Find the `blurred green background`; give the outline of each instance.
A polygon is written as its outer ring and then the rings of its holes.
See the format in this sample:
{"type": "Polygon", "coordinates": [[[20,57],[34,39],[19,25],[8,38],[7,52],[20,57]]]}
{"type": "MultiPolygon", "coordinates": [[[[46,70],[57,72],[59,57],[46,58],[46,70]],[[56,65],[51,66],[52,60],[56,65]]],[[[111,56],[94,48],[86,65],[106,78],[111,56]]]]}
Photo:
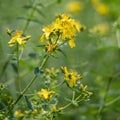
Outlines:
{"type": "MultiPolygon", "coordinates": [[[[24,51],[23,56],[20,62],[21,68],[21,72],[23,87],[29,82],[29,80],[33,74],[34,69],[37,65],[42,54],[42,50],[37,46],[41,44],[40,43],[39,39],[42,32],[42,28],[50,23],[55,20],[55,16],[61,13],[68,13],[74,18],[86,27],[86,30],[80,33],[76,37],[76,47],[71,49],[65,45],[62,49],[66,55],[61,54],[56,54],[58,58],[50,58],[47,64],[48,67],[53,67],[58,68],[62,66],[67,66],[74,69],[83,75],[83,79],[84,83],[88,85],[88,89],[93,92],[93,94],[90,99],[90,100],[80,104],[79,108],[75,108],[73,106],[67,110],[67,114],[60,115],[58,119],[69,120],[97,120],[98,112],[103,103],[112,103],[102,109],[101,116],[102,116],[101,120],[120,120],[120,44],[120,0],[101,0],[101,2],[107,6],[109,10],[108,14],[100,14],[93,5],[92,0],[1,0],[0,3],[0,72],[4,66],[5,62],[10,58],[8,57],[14,56],[12,53],[13,48],[8,46],[8,42],[10,38],[6,33],[6,28],[22,30],[25,30],[25,34],[31,35],[32,38],[27,44],[24,51]],[[106,34],[100,34],[98,31],[94,33],[89,32],[89,30],[99,24],[107,24],[108,28],[106,34]],[[74,1],[80,2],[81,8],[77,11],[70,11],[67,7],[70,2],[76,2],[74,1]],[[39,4],[38,9],[39,10],[35,10],[29,25],[25,28],[25,26],[30,16],[32,9],[31,7],[35,2],[39,4]]],[[[15,80],[16,74],[13,66],[14,62],[13,57],[10,61],[5,71],[0,80],[0,83],[3,83],[7,85],[11,91],[17,90],[15,80]]],[[[39,83],[37,79],[34,85],[30,88],[29,92],[39,89],[39,83]]],[[[67,95],[69,91],[65,91],[62,93],[67,95]]],[[[15,93],[11,92],[12,96],[16,97],[15,93]]],[[[104,31],[105,28],[101,29],[104,31]]],[[[65,102],[61,100],[64,103],[65,102]]]]}

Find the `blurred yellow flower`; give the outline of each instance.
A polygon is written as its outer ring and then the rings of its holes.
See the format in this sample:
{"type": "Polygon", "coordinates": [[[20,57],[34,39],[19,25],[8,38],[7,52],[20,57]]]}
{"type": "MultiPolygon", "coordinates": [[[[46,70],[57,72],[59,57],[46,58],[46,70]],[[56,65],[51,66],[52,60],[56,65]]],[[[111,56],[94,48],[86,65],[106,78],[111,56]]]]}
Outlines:
{"type": "Polygon", "coordinates": [[[35,108],[32,112],[32,113],[35,117],[38,113],[38,110],[36,109],[35,108]]]}
{"type": "Polygon", "coordinates": [[[109,7],[108,9],[107,5],[104,4],[100,4],[96,7],[96,11],[102,15],[108,15],[109,11],[109,7]]]}
{"type": "Polygon", "coordinates": [[[21,110],[17,110],[16,112],[15,110],[14,117],[18,118],[22,118],[24,115],[21,110]]]}
{"type": "Polygon", "coordinates": [[[109,13],[109,9],[107,5],[100,2],[102,1],[98,0],[91,0],[92,3],[95,9],[99,14],[104,15],[108,15],[109,13]]]}
{"type": "Polygon", "coordinates": [[[40,110],[40,114],[44,115],[46,112],[43,108],[40,110]]]}
{"type": "Polygon", "coordinates": [[[73,13],[81,11],[83,8],[83,4],[81,2],[77,1],[71,1],[73,2],[69,2],[66,6],[66,10],[70,12],[74,12],[73,13]]]}
{"type": "Polygon", "coordinates": [[[56,112],[57,110],[56,106],[54,104],[52,107],[52,112],[56,112]]]}
{"type": "Polygon", "coordinates": [[[101,3],[100,0],[91,0],[91,3],[94,5],[92,6],[97,6],[101,3]]]}
{"type": "Polygon", "coordinates": [[[99,24],[95,26],[89,30],[91,33],[97,33],[101,35],[106,35],[108,33],[109,29],[109,28],[108,24],[102,23],[103,24],[99,24]]]}
{"type": "Polygon", "coordinates": [[[41,89],[40,93],[39,91],[38,94],[39,98],[42,99],[40,98],[49,99],[53,96],[51,95],[55,93],[55,92],[51,90],[52,91],[48,91],[47,89],[41,89]]]}
{"type": "Polygon", "coordinates": [[[65,74],[64,80],[70,82],[68,83],[70,87],[74,87],[76,84],[78,80],[82,79],[82,76],[77,73],[76,71],[72,70],[73,69],[68,70],[67,67],[61,67],[62,72],[65,74]]]}
{"type": "Polygon", "coordinates": [[[20,45],[24,45],[25,44],[27,40],[31,38],[31,36],[25,36],[24,38],[23,33],[22,31],[16,31],[14,36],[11,38],[9,42],[8,41],[9,46],[13,46],[16,42],[17,43],[20,45]]]}

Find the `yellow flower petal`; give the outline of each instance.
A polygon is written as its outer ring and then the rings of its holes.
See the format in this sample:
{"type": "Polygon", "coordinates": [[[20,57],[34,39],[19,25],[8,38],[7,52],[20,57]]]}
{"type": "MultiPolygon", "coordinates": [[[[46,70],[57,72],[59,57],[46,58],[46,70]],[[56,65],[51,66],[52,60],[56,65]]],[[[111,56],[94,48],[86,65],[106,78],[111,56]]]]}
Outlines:
{"type": "Polygon", "coordinates": [[[76,46],[74,40],[69,40],[69,46],[72,48],[76,46]]]}

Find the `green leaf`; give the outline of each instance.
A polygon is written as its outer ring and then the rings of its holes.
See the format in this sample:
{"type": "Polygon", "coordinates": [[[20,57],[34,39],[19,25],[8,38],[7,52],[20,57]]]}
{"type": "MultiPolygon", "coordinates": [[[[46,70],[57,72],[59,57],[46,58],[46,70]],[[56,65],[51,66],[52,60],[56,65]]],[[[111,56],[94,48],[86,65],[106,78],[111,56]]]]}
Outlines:
{"type": "Polygon", "coordinates": [[[41,15],[41,16],[45,18],[46,17],[44,13],[40,10],[37,8],[34,9],[41,15]]]}
{"type": "Polygon", "coordinates": [[[32,110],[33,110],[33,107],[27,96],[24,96],[26,102],[29,109],[32,110]]]}
{"type": "Polygon", "coordinates": [[[40,73],[40,71],[38,67],[36,67],[34,71],[34,75],[35,73],[36,75],[40,73]]]}
{"type": "Polygon", "coordinates": [[[64,53],[65,52],[60,49],[57,49],[57,51],[61,53],[66,57],[68,56],[64,53]]]}
{"type": "Polygon", "coordinates": [[[33,8],[31,5],[26,5],[22,6],[22,8],[28,9],[33,8]]]}
{"type": "Polygon", "coordinates": [[[37,58],[37,55],[34,53],[29,53],[28,56],[32,58],[37,58]]]}
{"type": "Polygon", "coordinates": [[[18,74],[18,70],[17,66],[13,63],[11,63],[11,65],[15,73],[18,74]]]}

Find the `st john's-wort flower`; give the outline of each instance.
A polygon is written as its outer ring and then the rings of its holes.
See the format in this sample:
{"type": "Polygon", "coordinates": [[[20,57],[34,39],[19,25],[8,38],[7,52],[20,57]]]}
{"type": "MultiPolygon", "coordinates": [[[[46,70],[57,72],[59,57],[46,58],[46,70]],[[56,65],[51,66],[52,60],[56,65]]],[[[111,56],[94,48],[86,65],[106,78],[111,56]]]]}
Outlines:
{"type": "Polygon", "coordinates": [[[68,70],[67,67],[61,67],[61,69],[64,74],[64,79],[67,83],[68,81],[69,86],[71,87],[75,87],[77,83],[77,81],[82,79],[82,76],[77,73],[76,71],[72,70],[73,69],[68,70]]]}
{"type": "Polygon", "coordinates": [[[8,43],[10,47],[11,46],[12,46],[17,43],[20,45],[24,45],[29,38],[30,40],[31,36],[30,35],[26,36],[23,36],[23,32],[21,31],[17,31],[19,30],[15,31],[15,32],[13,36],[8,43]]]}
{"type": "Polygon", "coordinates": [[[55,93],[53,90],[41,89],[42,90],[38,92],[38,96],[41,100],[43,98],[47,100],[48,99],[49,99],[53,96],[51,95],[55,93]]]}

